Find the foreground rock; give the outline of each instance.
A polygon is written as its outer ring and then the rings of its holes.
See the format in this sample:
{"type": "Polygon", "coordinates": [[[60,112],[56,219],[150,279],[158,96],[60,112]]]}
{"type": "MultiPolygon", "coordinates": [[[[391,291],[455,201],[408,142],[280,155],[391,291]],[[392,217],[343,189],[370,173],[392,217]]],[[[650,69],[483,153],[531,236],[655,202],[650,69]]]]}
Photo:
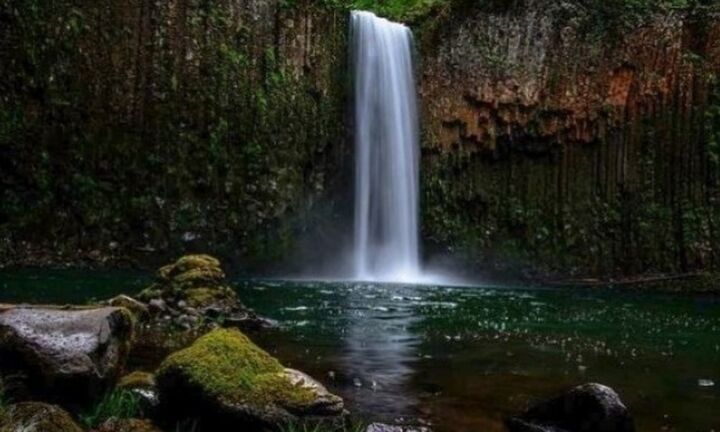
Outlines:
{"type": "Polygon", "coordinates": [[[365,432],[430,432],[430,429],[425,427],[419,426],[407,426],[389,425],[381,423],[371,423],[367,428],[365,432]]]}
{"type": "Polygon", "coordinates": [[[11,307],[0,310],[0,371],[7,376],[22,376],[16,399],[35,397],[45,400],[51,400],[71,408],[88,403],[101,395],[115,383],[124,366],[131,347],[133,332],[133,324],[131,314],[123,308],[69,309],[28,307],[11,307]]]}
{"type": "Polygon", "coordinates": [[[314,419],[337,420],[344,412],[342,399],[330,393],[320,384],[302,372],[284,368],[279,362],[254,344],[238,330],[218,329],[198,339],[191,347],[173,354],[165,360],[158,371],[157,378],[161,404],[170,413],[181,413],[185,416],[199,418],[221,431],[224,426],[277,429],[288,424],[314,419]]]}
{"type": "Polygon", "coordinates": [[[95,432],[162,432],[153,423],[147,420],[137,419],[113,419],[106,420],[95,432]]]}
{"type": "Polygon", "coordinates": [[[551,400],[537,404],[518,417],[510,419],[506,422],[507,428],[511,432],[635,432],[634,423],[627,409],[613,389],[603,385],[591,383],[576,387],[565,393],[551,400]]]}
{"type": "MultiPolygon", "coordinates": [[[[221,268],[219,260],[208,255],[188,255],[182,257],[172,264],[160,268],[156,275],[156,282],[139,294],[138,298],[146,308],[152,320],[156,323],[170,323],[179,328],[192,329],[211,323],[223,324],[246,330],[260,328],[268,323],[260,318],[242,304],[233,289],[226,285],[225,274],[221,268]]],[[[131,304],[132,299],[117,299],[124,305],[131,304]]],[[[138,307],[141,312],[145,310],[138,307]]]]}
{"type": "Polygon", "coordinates": [[[0,413],[0,432],[82,432],[82,430],[74,421],[70,415],[59,407],[43,403],[33,402],[28,402],[10,405],[4,412],[0,413]]]}

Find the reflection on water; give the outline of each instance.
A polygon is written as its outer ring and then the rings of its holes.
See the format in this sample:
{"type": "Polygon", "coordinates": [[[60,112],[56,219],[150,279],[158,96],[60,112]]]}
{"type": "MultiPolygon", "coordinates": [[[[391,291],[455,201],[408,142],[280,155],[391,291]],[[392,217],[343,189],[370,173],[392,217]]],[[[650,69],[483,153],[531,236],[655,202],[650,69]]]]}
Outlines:
{"type": "Polygon", "coordinates": [[[396,415],[412,413],[417,403],[409,385],[414,372],[414,364],[417,360],[417,347],[421,341],[419,337],[411,333],[411,328],[420,318],[413,312],[411,303],[401,301],[405,298],[413,298],[417,295],[413,287],[380,287],[364,284],[351,284],[343,301],[347,314],[344,338],[345,347],[341,355],[341,367],[342,373],[352,377],[354,398],[366,400],[367,409],[371,410],[386,421],[392,421],[396,415]]]}
{"type": "MultiPolygon", "coordinates": [[[[717,298],[689,297],[580,290],[531,290],[510,288],[415,286],[377,284],[250,281],[236,283],[242,299],[249,306],[281,323],[278,329],[253,335],[258,343],[289,365],[309,372],[345,398],[349,409],[365,419],[429,421],[437,432],[501,431],[501,417],[521,410],[530,401],[552,395],[572,385],[593,381],[613,386],[630,407],[640,431],[719,431],[720,423],[720,302],[717,298]]],[[[0,273],[0,302],[31,302],[76,303],[139,290],[148,280],[137,275],[81,272],[0,273]]]]}

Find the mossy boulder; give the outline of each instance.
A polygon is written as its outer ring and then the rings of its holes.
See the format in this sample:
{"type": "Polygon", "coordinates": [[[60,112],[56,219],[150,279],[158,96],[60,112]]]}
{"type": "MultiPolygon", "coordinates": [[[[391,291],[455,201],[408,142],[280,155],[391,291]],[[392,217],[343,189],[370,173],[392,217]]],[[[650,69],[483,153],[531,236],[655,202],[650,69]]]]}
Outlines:
{"type": "Polygon", "coordinates": [[[0,432],[82,432],[82,430],[69,414],[57,406],[36,402],[28,402],[11,405],[0,415],[0,432]]]}
{"type": "Polygon", "coordinates": [[[279,361],[257,346],[238,330],[230,329],[217,329],[198,339],[192,346],[171,355],[163,362],[158,371],[157,379],[162,407],[171,407],[170,412],[181,412],[185,415],[195,416],[219,427],[223,425],[245,425],[249,427],[276,429],[286,424],[308,418],[322,417],[327,418],[337,417],[343,413],[343,400],[329,393],[324,387],[302,372],[284,368],[279,361]]]}
{"type": "Polygon", "coordinates": [[[199,286],[214,286],[222,283],[225,278],[225,274],[221,268],[220,260],[208,255],[187,255],[178,259],[175,263],[161,267],[156,274],[157,283],[165,286],[170,285],[174,288],[189,288],[199,286]]]}
{"type": "Polygon", "coordinates": [[[194,308],[216,307],[224,309],[241,306],[234,291],[225,285],[225,274],[221,268],[219,260],[208,255],[189,255],[182,257],[172,264],[161,267],[158,271],[156,277],[156,282],[147,288],[138,295],[138,299],[146,303],[158,299],[162,299],[170,305],[176,305],[182,302],[194,308]]]}
{"type": "Polygon", "coordinates": [[[72,409],[78,408],[91,403],[115,384],[123,369],[132,345],[134,328],[132,314],[125,309],[112,307],[71,309],[43,307],[15,307],[0,311],[0,371],[7,376],[23,377],[13,382],[20,398],[34,398],[52,401],[72,409]]]}
{"type": "Polygon", "coordinates": [[[189,307],[200,308],[206,307],[209,305],[231,305],[237,302],[237,297],[235,292],[229,287],[223,286],[208,288],[209,287],[192,288],[185,291],[183,297],[189,307]]]}
{"type": "Polygon", "coordinates": [[[201,254],[196,254],[194,255],[186,255],[177,260],[170,273],[171,275],[176,274],[180,274],[184,272],[200,268],[215,268],[220,269],[220,261],[216,258],[209,255],[201,254]]]}
{"type": "Polygon", "coordinates": [[[227,283],[219,260],[209,255],[188,255],[180,258],[174,263],[161,267],[157,272],[156,281],[137,296],[138,299],[148,305],[151,321],[164,325],[169,324],[185,330],[212,327],[220,323],[246,330],[252,330],[270,326],[269,322],[259,317],[241,303],[236,293],[227,283]]]}

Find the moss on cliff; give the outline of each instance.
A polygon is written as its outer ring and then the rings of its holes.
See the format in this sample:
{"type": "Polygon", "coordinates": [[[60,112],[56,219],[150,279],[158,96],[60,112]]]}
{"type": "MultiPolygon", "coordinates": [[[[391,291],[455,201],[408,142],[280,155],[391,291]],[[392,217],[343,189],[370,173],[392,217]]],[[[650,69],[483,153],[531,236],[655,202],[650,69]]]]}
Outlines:
{"type": "Polygon", "coordinates": [[[337,172],[331,161],[342,151],[344,97],[345,15],[322,3],[300,2],[285,9],[261,0],[201,3],[183,0],[176,5],[145,0],[122,6],[108,1],[85,3],[0,0],[0,51],[3,57],[0,108],[0,239],[0,260],[9,260],[26,251],[24,242],[54,249],[60,257],[98,248],[116,256],[144,250],[177,250],[202,245],[219,252],[245,256],[248,264],[260,264],[280,256],[293,246],[294,231],[337,172]]]}

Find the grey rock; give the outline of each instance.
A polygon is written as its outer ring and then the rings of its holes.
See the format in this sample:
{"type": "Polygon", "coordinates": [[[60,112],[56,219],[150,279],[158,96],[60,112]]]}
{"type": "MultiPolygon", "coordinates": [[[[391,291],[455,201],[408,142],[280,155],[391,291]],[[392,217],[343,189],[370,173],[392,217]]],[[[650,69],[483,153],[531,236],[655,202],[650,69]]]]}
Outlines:
{"type": "Polygon", "coordinates": [[[155,312],[162,312],[166,311],[167,307],[166,303],[163,299],[159,298],[155,299],[153,299],[148,303],[150,311],[155,312]]]}
{"type": "Polygon", "coordinates": [[[0,371],[8,375],[20,375],[24,377],[22,384],[23,392],[30,396],[36,396],[57,402],[68,408],[87,403],[104,392],[114,384],[122,370],[130,350],[133,332],[132,318],[126,309],[111,307],[91,309],[72,309],[21,307],[11,307],[0,311],[0,371]]]}

